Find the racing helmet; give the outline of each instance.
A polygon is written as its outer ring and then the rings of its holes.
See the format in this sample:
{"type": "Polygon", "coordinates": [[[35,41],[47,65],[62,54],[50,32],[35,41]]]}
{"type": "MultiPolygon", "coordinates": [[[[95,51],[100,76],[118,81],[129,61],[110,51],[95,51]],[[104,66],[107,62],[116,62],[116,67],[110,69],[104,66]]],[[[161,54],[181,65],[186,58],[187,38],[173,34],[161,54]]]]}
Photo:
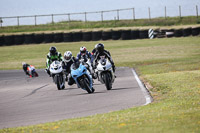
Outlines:
{"type": "Polygon", "coordinates": [[[72,52],[70,51],[66,51],[64,54],[64,60],[65,62],[69,62],[72,58],[72,52]]]}
{"type": "Polygon", "coordinates": [[[98,45],[98,44],[96,44],[95,47],[96,50],[98,45]]]}
{"type": "Polygon", "coordinates": [[[52,46],[52,48],[51,46],[49,50],[51,55],[55,55],[57,51],[56,47],[52,46]]]}
{"type": "Polygon", "coordinates": [[[27,62],[22,62],[22,66],[24,66],[26,63],[27,62]]]}
{"type": "Polygon", "coordinates": [[[79,48],[81,49],[80,50],[81,54],[85,54],[87,50],[88,49],[84,46],[79,48]]]}
{"type": "Polygon", "coordinates": [[[104,44],[103,43],[99,43],[97,46],[97,50],[99,53],[103,53],[104,49],[104,44]]]}

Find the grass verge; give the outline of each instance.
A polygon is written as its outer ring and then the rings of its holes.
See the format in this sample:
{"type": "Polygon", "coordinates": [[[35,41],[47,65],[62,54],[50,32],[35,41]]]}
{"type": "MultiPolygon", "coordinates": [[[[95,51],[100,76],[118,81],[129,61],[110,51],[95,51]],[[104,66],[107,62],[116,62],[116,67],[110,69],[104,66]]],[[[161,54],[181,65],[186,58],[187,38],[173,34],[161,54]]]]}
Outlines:
{"type": "MultiPolygon", "coordinates": [[[[188,37],[186,38],[156,39],[152,40],[139,40],[117,41],[109,41],[103,42],[108,50],[110,51],[117,66],[122,66],[135,67],[141,78],[147,83],[149,83],[149,88],[155,101],[147,106],[132,108],[125,110],[112,112],[105,114],[99,114],[92,116],[81,118],[71,119],[55,122],[36,125],[24,127],[1,129],[0,132],[150,132],[200,132],[200,53],[199,55],[200,47],[200,37],[188,37]]],[[[38,45],[27,45],[19,46],[1,47],[0,51],[3,56],[0,60],[0,69],[21,69],[21,61],[25,61],[28,63],[34,64],[37,68],[43,68],[45,64],[45,58],[49,48],[53,44],[42,44],[38,45]]],[[[94,46],[97,42],[80,42],[78,43],[64,43],[54,44],[61,53],[67,50],[71,50],[75,56],[78,51],[80,46],[84,45],[91,51],[94,46]]]]}
{"type": "Polygon", "coordinates": [[[13,26],[9,26],[0,28],[0,34],[13,33],[17,33],[36,32],[42,32],[63,31],[78,30],[82,29],[83,30],[94,30],[94,28],[100,29],[109,28],[123,27],[136,28],[141,28],[147,26],[156,27],[156,28],[169,26],[173,26],[182,25],[180,26],[187,25],[192,25],[194,26],[200,24],[200,18],[198,18],[195,16],[187,16],[182,18],[178,17],[156,18],[150,19],[146,19],[126,20],[119,20],[113,21],[115,20],[105,21],[90,21],[86,22],[80,21],[72,21],[69,23],[66,21],[56,23],[52,24],[43,24],[35,26],[36,25],[31,25],[13,26]]]}

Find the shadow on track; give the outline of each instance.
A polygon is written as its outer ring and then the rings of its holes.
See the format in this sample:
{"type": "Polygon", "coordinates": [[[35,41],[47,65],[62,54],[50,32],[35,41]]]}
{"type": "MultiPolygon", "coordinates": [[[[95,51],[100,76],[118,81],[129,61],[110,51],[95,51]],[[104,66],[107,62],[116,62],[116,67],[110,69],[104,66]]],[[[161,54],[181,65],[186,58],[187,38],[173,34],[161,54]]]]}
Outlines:
{"type": "Polygon", "coordinates": [[[39,90],[49,85],[47,84],[45,85],[40,87],[34,90],[29,94],[23,97],[24,98],[30,96],[34,94],[39,90]]]}

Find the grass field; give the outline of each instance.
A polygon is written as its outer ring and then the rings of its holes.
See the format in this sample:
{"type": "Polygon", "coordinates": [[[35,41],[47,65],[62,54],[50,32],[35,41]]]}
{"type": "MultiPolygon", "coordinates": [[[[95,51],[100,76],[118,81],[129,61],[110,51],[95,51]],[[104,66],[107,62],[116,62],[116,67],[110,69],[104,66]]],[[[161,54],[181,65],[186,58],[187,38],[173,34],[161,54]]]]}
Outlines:
{"type": "MultiPolygon", "coordinates": [[[[111,53],[117,67],[121,66],[134,67],[137,71],[140,77],[147,85],[154,99],[154,102],[148,105],[139,107],[131,108],[126,110],[118,111],[81,118],[71,119],[56,122],[24,127],[1,129],[0,132],[100,132],[98,133],[107,132],[184,132],[200,132],[200,37],[189,37],[185,38],[155,39],[151,40],[147,39],[142,40],[112,41],[103,41],[106,47],[111,53]]],[[[58,50],[63,54],[65,50],[71,50],[75,56],[76,55],[80,46],[86,46],[90,52],[97,42],[79,42],[75,43],[44,44],[36,45],[27,45],[4,47],[0,47],[0,52],[2,56],[0,59],[0,69],[21,69],[21,62],[25,61],[36,66],[36,68],[44,68],[46,55],[50,46],[56,46],[58,50]]]]}
{"type": "Polygon", "coordinates": [[[200,17],[198,18],[195,16],[187,16],[185,17],[179,18],[181,17],[174,17],[160,18],[146,19],[126,20],[119,20],[113,21],[115,20],[107,21],[102,21],[104,22],[98,21],[90,21],[86,22],[80,21],[72,21],[69,23],[66,21],[56,23],[52,24],[45,24],[34,26],[36,25],[31,25],[13,26],[9,26],[0,28],[0,35],[2,34],[6,34],[11,33],[11,34],[15,33],[40,32],[53,32],[51,31],[57,32],[55,31],[63,32],[77,30],[92,30],[96,29],[96,30],[108,28],[115,28],[126,27],[134,29],[147,27],[145,28],[149,29],[149,26],[158,28],[160,27],[173,26],[182,25],[180,26],[187,25],[196,25],[200,24],[200,17]]]}

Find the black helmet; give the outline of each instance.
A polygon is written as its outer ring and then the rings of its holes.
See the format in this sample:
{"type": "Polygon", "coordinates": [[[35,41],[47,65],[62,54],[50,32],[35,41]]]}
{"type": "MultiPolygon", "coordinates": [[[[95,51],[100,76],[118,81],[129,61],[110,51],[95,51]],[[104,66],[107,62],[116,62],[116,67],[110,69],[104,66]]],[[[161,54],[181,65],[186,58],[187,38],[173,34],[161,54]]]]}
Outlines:
{"type": "Polygon", "coordinates": [[[97,45],[97,50],[100,54],[101,53],[104,51],[104,44],[100,43],[97,45]]]}
{"type": "Polygon", "coordinates": [[[56,47],[50,47],[50,49],[49,50],[51,55],[55,55],[57,51],[56,47]]]}

